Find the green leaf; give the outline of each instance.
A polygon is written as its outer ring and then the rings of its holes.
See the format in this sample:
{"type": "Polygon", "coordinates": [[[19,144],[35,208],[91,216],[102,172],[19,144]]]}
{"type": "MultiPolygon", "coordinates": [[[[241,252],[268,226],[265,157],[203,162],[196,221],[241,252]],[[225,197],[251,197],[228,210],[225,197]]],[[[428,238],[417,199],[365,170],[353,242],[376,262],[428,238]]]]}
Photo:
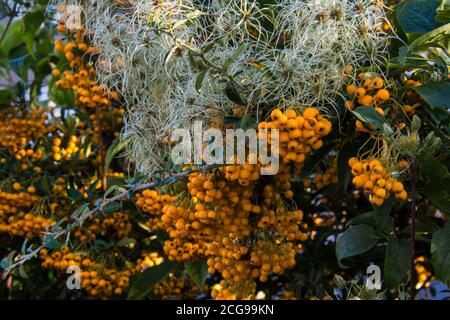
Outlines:
{"type": "Polygon", "coordinates": [[[434,269],[436,275],[441,281],[445,282],[450,280],[450,222],[447,222],[444,227],[434,232],[431,245],[432,261],[434,269]]]}
{"type": "Polygon", "coordinates": [[[26,272],[24,265],[19,265],[18,270],[20,276],[25,279],[29,277],[27,273],[26,272]]]}
{"type": "Polygon", "coordinates": [[[426,110],[425,110],[436,123],[436,124],[440,125],[444,123],[448,123],[449,118],[450,120],[450,116],[449,114],[446,110],[442,109],[438,109],[426,108],[426,110]]]}
{"type": "Polygon", "coordinates": [[[410,266],[411,256],[411,248],[410,241],[403,239],[392,238],[388,241],[385,260],[384,265],[384,282],[387,288],[392,289],[397,287],[401,282],[405,280],[410,266]]]}
{"type": "Polygon", "coordinates": [[[446,109],[450,108],[450,101],[449,97],[450,93],[450,82],[446,81],[433,81],[414,88],[414,89],[427,103],[431,108],[440,109],[446,109]]]}
{"type": "Polygon", "coordinates": [[[34,38],[39,29],[40,26],[44,20],[44,10],[35,10],[37,11],[32,11],[28,13],[23,17],[24,21],[23,39],[27,47],[29,54],[33,57],[35,57],[35,51],[33,47],[34,42],[34,38]]]}
{"type": "Polygon", "coordinates": [[[429,200],[437,207],[447,214],[450,213],[450,175],[446,166],[441,163],[428,153],[421,151],[417,157],[420,167],[426,178],[425,186],[420,190],[425,196],[429,200]]]}
{"type": "Polygon", "coordinates": [[[407,36],[410,41],[425,33],[429,32],[443,24],[435,19],[437,9],[440,4],[440,0],[408,0],[396,6],[394,12],[398,22],[402,30],[407,36]]]}
{"type": "Polygon", "coordinates": [[[46,241],[45,240],[44,245],[45,247],[51,249],[57,249],[61,247],[61,245],[57,240],[53,239],[50,239],[46,241]]]}
{"type": "Polygon", "coordinates": [[[429,49],[430,47],[434,47],[441,48],[445,50],[449,50],[450,44],[450,23],[448,23],[423,35],[419,37],[412,42],[408,48],[410,52],[414,51],[418,51],[422,49],[429,49]]]}
{"type": "Polygon", "coordinates": [[[392,217],[390,217],[390,213],[394,202],[393,197],[388,198],[381,206],[374,206],[374,214],[376,226],[377,233],[380,235],[388,235],[394,231],[394,221],[392,217]]]}
{"type": "Polygon", "coordinates": [[[338,182],[341,190],[346,191],[352,177],[351,170],[348,164],[348,160],[357,153],[359,146],[352,142],[347,142],[341,147],[337,156],[337,172],[338,182]]]}
{"type": "Polygon", "coordinates": [[[127,192],[127,189],[123,188],[125,187],[121,187],[118,185],[112,185],[104,194],[103,196],[105,199],[111,194],[117,195],[118,194],[127,192]]]}
{"type": "Polygon", "coordinates": [[[441,56],[437,55],[434,58],[436,64],[435,64],[437,69],[441,75],[441,76],[446,77],[448,76],[449,72],[448,67],[446,62],[441,56]]]}
{"type": "Polygon", "coordinates": [[[12,49],[16,48],[23,44],[22,34],[23,30],[23,26],[24,22],[23,19],[16,19],[16,20],[12,22],[1,43],[0,44],[0,49],[1,53],[5,56],[9,56],[8,55],[12,49]]]}
{"type": "Polygon", "coordinates": [[[80,216],[89,210],[89,206],[90,202],[82,204],[79,208],[78,206],[77,210],[71,215],[72,218],[76,218],[80,216]]]}
{"type": "Polygon", "coordinates": [[[244,52],[248,45],[246,44],[248,43],[243,42],[234,52],[225,59],[223,66],[224,69],[228,69],[231,64],[244,52]]]}
{"type": "Polygon", "coordinates": [[[120,203],[115,202],[111,202],[102,207],[102,211],[106,213],[109,213],[114,212],[120,209],[121,207],[120,203]]]}
{"type": "Polygon", "coordinates": [[[0,268],[6,269],[10,267],[13,262],[14,257],[16,253],[15,249],[14,251],[12,251],[5,257],[1,260],[0,264],[0,268]]]}
{"type": "Polygon", "coordinates": [[[4,89],[0,90],[0,106],[9,106],[10,104],[14,98],[13,91],[10,89],[4,89]]]}
{"type": "Polygon", "coordinates": [[[369,250],[377,244],[378,240],[375,229],[368,225],[362,224],[360,225],[352,226],[338,237],[336,245],[336,255],[340,266],[345,268],[346,266],[341,263],[343,259],[361,254],[369,250]]]}
{"type": "Polygon", "coordinates": [[[440,5],[439,6],[436,11],[437,12],[436,19],[437,21],[445,23],[450,22],[450,0],[442,0],[440,5]]]}
{"type": "Polygon", "coordinates": [[[135,300],[143,299],[151,293],[155,284],[162,280],[173,270],[177,267],[177,264],[169,261],[167,261],[159,265],[154,267],[148,268],[141,273],[134,276],[131,281],[130,290],[128,295],[128,299],[135,300]]]}
{"type": "Polygon", "coordinates": [[[76,201],[83,200],[84,198],[83,194],[78,190],[71,187],[68,191],[68,196],[72,199],[76,201]]]}
{"type": "Polygon", "coordinates": [[[375,227],[376,225],[375,215],[373,211],[372,211],[361,214],[360,214],[350,220],[346,223],[346,227],[352,226],[355,225],[366,224],[375,227]]]}
{"type": "Polygon", "coordinates": [[[50,193],[50,189],[49,184],[50,186],[49,177],[46,175],[45,175],[41,178],[39,186],[45,193],[50,193]]]}
{"type": "Polygon", "coordinates": [[[382,129],[384,122],[385,124],[385,120],[384,116],[379,113],[375,108],[368,106],[363,106],[356,108],[352,113],[361,121],[367,124],[375,127],[378,129],[382,129]]]}
{"type": "Polygon", "coordinates": [[[200,92],[203,82],[204,79],[208,71],[208,69],[206,69],[201,71],[196,75],[195,86],[195,90],[198,92],[200,92]]]}
{"type": "Polygon", "coordinates": [[[233,102],[239,105],[246,105],[247,103],[241,96],[231,82],[228,82],[225,89],[225,93],[228,98],[229,99],[233,102]]]}
{"type": "Polygon", "coordinates": [[[208,266],[206,262],[206,260],[200,260],[196,261],[190,261],[185,263],[185,269],[187,273],[198,287],[202,288],[204,286],[208,273],[208,266]]]}
{"type": "Polygon", "coordinates": [[[126,141],[121,141],[120,138],[116,138],[111,144],[106,153],[105,160],[105,170],[108,171],[110,167],[112,161],[116,156],[126,145],[126,141]]]}
{"type": "Polygon", "coordinates": [[[0,268],[4,269],[8,268],[10,264],[9,260],[6,257],[4,258],[0,261],[0,268]]]}

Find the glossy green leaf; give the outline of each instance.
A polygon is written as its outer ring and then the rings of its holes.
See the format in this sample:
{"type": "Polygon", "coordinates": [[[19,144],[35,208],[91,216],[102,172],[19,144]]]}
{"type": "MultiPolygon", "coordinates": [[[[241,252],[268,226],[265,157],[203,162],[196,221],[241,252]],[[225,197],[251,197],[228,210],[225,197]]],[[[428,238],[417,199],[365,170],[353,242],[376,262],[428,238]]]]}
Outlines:
{"type": "Polygon", "coordinates": [[[206,262],[206,260],[199,260],[197,261],[190,261],[185,263],[185,269],[187,273],[191,278],[197,286],[201,288],[205,283],[208,273],[208,266],[206,262]]]}
{"type": "Polygon", "coordinates": [[[228,98],[229,99],[233,102],[239,105],[246,105],[247,103],[244,99],[239,93],[230,81],[225,88],[225,93],[228,98]]]}
{"type": "Polygon", "coordinates": [[[422,34],[426,33],[442,25],[443,24],[435,20],[436,12],[441,0],[408,0],[396,6],[394,12],[397,20],[402,30],[408,37],[410,41],[416,38],[422,34]]]}
{"type": "Polygon", "coordinates": [[[378,129],[382,129],[384,122],[385,124],[385,119],[383,115],[382,115],[374,108],[370,106],[362,106],[357,108],[353,111],[352,112],[356,117],[359,120],[369,125],[371,125],[377,128],[378,129]]]}
{"type": "Polygon", "coordinates": [[[403,239],[391,238],[388,242],[386,251],[386,255],[384,265],[384,282],[387,288],[392,289],[397,287],[402,281],[406,280],[410,264],[411,258],[411,248],[410,241],[403,239]]]}
{"type": "Polygon", "coordinates": [[[208,69],[206,69],[201,71],[196,75],[195,86],[195,90],[198,92],[200,92],[204,79],[208,71],[208,69]]]}
{"type": "Polygon", "coordinates": [[[16,19],[16,20],[12,22],[1,43],[0,44],[0,50],[3,55],[7,56],[10,52],[13,49],[23,44],[22,34],[23,32],[23,19],[16,19]]]}
{"type": "Polygon", "coordinates": [[[46,241],[45,240],[44,245],[45,247],[51,249],[57,249],[61,247],[61,245],[57,240],[53,239],[50,239],[46,241]]]}
{"type": "Polygon", "coordinates": [[[120,209],[121,207],[120,203],[115,202],[111,202],[102,207],[102,211],[106,213],[111,213],[116,211],[120,209]]]}
{"type": "Polygon", "coordinates": [[[352,226],[341,234],[338,238],[336,244],[336,254],[339,264],[343,267],[347,267],[342,264],[342,260],[346,258],[358,255],[366,252],[377,244],[378,240],[375,229],[368,225],[362,224],[360,225],[352,226]]]}
{"type": "Polygon", "coordinates": [[[414,88],[414,89],[429,105],[431,108],[442,109],[446,109],[450,108],[450,82],[446,81],[433,81],[414,88]]]}
{"type": "Polygon", "coordinates": [[[394,227],[394,223],[393,219],[390,215],[394,201],[392,197],[383,202],[382,206],[374,206],[374,216],[376,225],[376,229],[379,234],[387,235],[393,232],[394,227]]]}
{"type": "Polygon", "coordinates": [[[108,149],[106,153],[105,162],[105,172],[106,170],[107,172],[110,167],[112,160],[116,157],[118,153],[122,151],[126,145],[126,141],[121,141],[120,138],[116,138],[112,143],[108,149]]]}
{"type": "Polygon", "coordinates": [[[351,170],[348,164],[348,160],[352,157],[355,156],[358,150],[359,146],[352,142],[346,142],[340,149],[337,156],[337,173],[338,181],[339,185],[342,190],[346,190],[352,178],[351,170]]]}
{"type": "Polygon", "coordinates": [[[435,273],[439,280],[444,281],[444,282],[450,280],[450,222],[447,222],[444,227],[434,232],[431,245],[432,261],[435,273]]]}
{"type": "Polygon", "coordinates": [[[153,289],[154,285],[165,278],[169,273],[177,267],[177,264],[169,261],[166,261],[160,265],[149,268],[138,274],[133,277],[131,281],[130,290],[128,295],[128,299],[135,300],[142,299],[151,294],[153,289]]]}
{"type": "Polygon", "coordinates": [[[421,152],[417,157],[420,167],[426,178],[425,185],[420,190],[433,204],[446,213],[450,213],[450,176],[449,171],[446,166],[441,163],[432,156],[425,152],[421,152]]]}

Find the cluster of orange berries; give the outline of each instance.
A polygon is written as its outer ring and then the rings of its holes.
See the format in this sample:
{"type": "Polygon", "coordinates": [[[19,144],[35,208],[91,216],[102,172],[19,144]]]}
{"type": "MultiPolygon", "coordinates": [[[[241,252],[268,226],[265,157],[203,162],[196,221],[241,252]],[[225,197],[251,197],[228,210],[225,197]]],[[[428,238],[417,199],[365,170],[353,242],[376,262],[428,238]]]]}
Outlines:
{"type": "Polygon", "coordinates": [[[290,241],[298,240],[303,241],[307,240],[308,236],[306,232],[302,232],[303,225],[301,223],[303,219],[303,212],[300,210],[288,211],[283,207],[279,207],[275,210],[267,209],[264,210],[266,213],[262,216],[258,222],[257,227],[262,230],[270,230],[274,234],[276,234],[290,241]]]}
{"type": "Polygon", "coordinates": [[[151,230],[158,229],[162,229],[162,223],[159,216],[160,216],[165,205],[173,203],[177,198],[169,195],[161,195],[158,191],[154,190],[145,190],[142,192],[136,194],[136,205],[145,212],[150,214],[150,219],[145,223],[151,230]]]}
{"type": "Polygon", "coordinates": [[[109,132],[113,133],[114,137],[119,137],[121,125],[123,124],[123,115],[125,112],[125,108],[114,108],[112,107],[107,110],[101,110],[90,115],[91,125],[88,134],[93,137],[94,141],[98,141],[100,131],[105,132],[109,132]]]}
{"type": "MultiPolygon", "coordinates": [[[[29,186],[26,192],[12,193],[4,192],[0,192],[0,233],[7,233],[13,236],[20,236],[30,239],[41,235],[41,232],[54,225],[55,221],[46,218],[40,215],[35,215],[31,213],[27,213],[24,211],[28,210],[40,200],[39,196],[35,194],[36,190],[34,186],[29,186]]],[[[12,186],[15,191],[18,191],[22,189],[22,185],[16,181],[12,186]]]]}
{"type": "MultiPolygon", "coordinates": [[[[405,103],[401,107],[404,112],[409,116],[411,116],[415,114],[417,108],[422,104],[420,103],[421,99],[420,97],[415,91],[411,90],[408,90],[405,95],[405,103]]],[[[417,87],[421,85],[421,81],[416,81],[412,79],[408,79],[405,75],[403,86],[411,88],[417,87]]]]}
{"type": "Polygon", "coordinates": [[[40,215],[37,215],[21,211],[17,213],[6,218],[3,216],[1,216],[0,221],[0,233],[7,233],[13,236],[25,237],[31,239],[42,234],[42,232],[47,230],[55,225],[56,221],[44,217],[40,215]]]}
{"type": "Polygon", "coordinates": [[[249,185],[253,181],[257,181],[260,177],[260,166],[255,160],[251,160],[252,157],[256,159],[255,155],[250,154],[248,157],[247,162],[241,165],[233,164],[235,165],[225,167],[225,177],[230,181],[238,181],[241,185],[245,186],[249,185]]]}
{"type": "Polygon", "coordinates": [[[32,207],[34,203],[35,203],[39,200],[39,196],[30,192],[35,191],[34,187],[30,187],[28,192],[11,193],[5,192],[0,191],[0,214],[11,213],[15,213],[19,211],[19,208],[28,208],[32,207]]]}
{"type": "MultiPolygon", "coordinates": [[[[390,92],[386,89],[384,80],[378,76],[374,76],[370,73],[360,73],[358,77],[360,81],[359,85],[352,84],[347,86],[346,90],[351,99],[345,102],[345,107],[350,110],[354,109],[358,106],[373,106],[380,114],[384,115],[384,110],[379,106],[390,99],[390,92]]],[[[358,131],[365,132],[369,131],[363,124],[361,121],[357,120],[355,124],[358,131]]]]}
{"type": "MultiPolygon", "coordinates": [[[[117,92],[108,92],[105,86],[97,84],[95,80],[96,73],[93,64],[83,60],[83,56],[95,54],[97,50],[84,41],[83,30],[81,30],[73,33],[74,41],[69,41],[65,44],[60,40],[55,40],[55,50],[64,54],[65,58],[70,64],[72,71],[66,71],[63,73],[58,69],[53,69],[53,76],[58,77],[62,76],[64,77],[56,82],[57,87],[71,90],[75,93],[76,101],[80,106],[91,108],[111,106],[111,99],[117,99],[117,92]]],[[[58,31],[63,32],[65,27],[61,23],[57,28],[58,31]]]]}
{"type": "Polygon", "coordinates": [[[316,188],[317,189],[321,189],[338,182],[336,161],[333,161],[330,167],[329,167],[323,172],[319,172],[315,174],[314,173],[313,181],[310,179],[304,179],[303,183],[305,187],[310,187],[313,182],[316,188]]]}
{"type": "Polygon", "coordinates": [[[268,277],[271,272],[281,275],[287,269],[294,267],[296,263],[295,258],[296,252],[292,243],[292,242],[278,244],[271,240],[259,240],[254,246],[251,255],[251,264],[257,267],[257,271],[259,274],[259,280],[262,282],[268,281],[268,277]]]}
{"type": "MultiPolygon", "coordinates": [[[[289,109],[284,113],[279,109],[274,109],[270,114],[272,121],[264,122],[259,123],[258,128],[267,130],[274,129],[279,129],[279,156],[285,164],[293,163],[302,164],[305,160],[307,155],[313,150],[317,150],[323,146],[322,138],[330,133],[332,127],[331,122],[321,115],[318,109],[310,107],[305,109],[301,115],[297,115],[296,111],[289,109]]],[[[268,142],[271,141],[269,134],[267,136],[268,142]]]]}
{"type": "Polygon", "coordinates": [[[102,236],[104,238],[122,239],[127,237],[132,228],[132,226],[128,219],[128,215],[124,213],[120,212],[115,212],[103,218],[89,216],[85,222],[82,227],[77,228],[74,230],[74,234],[77,239],[82,242],[89,242],[95,240],[98,236],[102,236]]]}
{"type": "MultiPolygon", "coordinates": [[[[272,112],[272,121],[259,123],[259,130],[268,129],[280,129],[280,146],[279,153],[282,159],[278,173],[264,180],[260,176],[260,165],[255,155],[248,154],[245,164],[222,167],[211,172],[195,172],[188,174],[187,191],[189,195],[178,198],[172,197],[165,198],[155,191],[147,190],[137,196],[137,205],[150,215],[150,226],[165,230],[171,239],[164,242],[164,250],[170,260],[183,261],[199,259],[208,257],[209,273],[219,272],[223,279],[219,289],[213,291],[213,298],[248,298],[253,296],[256,285],[255,280],[266,281],[271,273],[280,274],[295,264],[296,251],[293,241],[304,241],[309,237],[305,231],[308,226],[302,222],[304,213],[300,210],[286,210],[282,197],[290,200],[294,195],[290,182],[295,174],[300,173],[302,164],[309,153],[320,148],[323,144],[322,138],[331,132],[331,122],[320,115],[316,108],[306,108],[300,116],[293,110],[288,110],[284,113],[277,109],[272,112]],[[268,240],[259,239],[262,234],[266,235],[268,240]],[[268,260],[267,255],[275,258],[268,260]]],[[[258,137],[271,140],[270,130],[263,135],[258,133],[258,137]]]]}
{"type": "Polygon", "coordinates": [[[173,202],[177,199],[175,197],[168,195],[161,195],[158,191],[154,190],[144,190],[143,192],[136,194],[136,205],[144,211],[153,215],[157,215],[161,213],[164,206],[173,202]]]}
{"type": "Polygon", "coordinates": [[[359,160],[356,156],[349,159],[348,163],[351,168],[351,172],[354,177],[352,181],[355,186],[359,188],[362,188],[371,195],[371,201],[376,205],[382,205],[385,200],[389,198],[392,191],[395,195],[395,198],[399,200],[407,200],[408,195],[404,188],[403,184],[399,181],[391,176],[390,172],[385,167],[378,159],[369,159],[359,160]]]}
{"type": "Polygon", "coordinates": [[[211,292],[211,296],[215,299],[220,300],[251,300],[255,299],[256,283],[249,279],[237,283],[233,281],[225,280],[221,280],[219,284],[215,285],[211,292]]]}
{"type": "Polygon", "coordinates": [[[166,254],[171,261],[185,261],[194,260],[203,257],[206,251],[206,244],[202,241],[192,242],[188,240],[184,240],[176,238],[172,240],[166,240],[164,244],[163,249],[166,254]]]}
{"type": "Polygon", "coordinates": [[[68,139],[67,145],[65,148],[61,148],[62,139],[58,137],[53,140],[53,145],[52,149],[53,153],[53,158],[56,162],[57,161],[61,160],[62,158],[67,161],[71,159],[80,149],[77,145],[78,141],[78,139],[75,135],[71,135],[68,139]]]}
{"type": "Polygon", "coordinates": [[[269,205],[272,203],[276,203],[280,198],[279,193],[274,190],[278,190],[283,193],[284,197],[287,199],[293,199],[294,193],[291,188],[291,181],[293,177],[293,173],[295,174],[299,174],[301,170],[301,164],[294,163],[293,166],[285,165],[281,164],[278,172],[274,177],[275,182],[273,187],[273,189],[271,185],[266,185],[263,191],[264,200],[267,205],[269,205]],[[275,198],[274,200],[273,195],[275,198]]]}
{"type": "MultiPolygon", "coordinates": [[[[40,256],[43,268],[51,268],[66,273],[68,266],[78,266],[80,269],[80,275],[81,287],[92,299],[107,299],[113,294],[118,295],[122,294],[123,290],[129,285],[129,277],[142,270],[140,264],[126,262],[123,270],[113,268],[109,268],[102,264],[95,262],[91,259],[72,252],[66,245],[60,249],[50,252],[45,248],[41,249],[40,256]]],[[[140,258],[138,262],[143,261],[140,258]]]]}
{"type": "Polygon", "coordinates": [[[249,251],[249,248],[239,242],[225,236],[222,241],[223,242],[209,243],[208,245],[206,254],[210,256],[207,261],[208,267],[208,272],[213,275],[216,271],[220,272],[224,280],[232,281],[238,283],[248,279],[251,277],[258,277],[259,273],[257,268],[253,269],[249,260],[241,260],[241,258],[247,255],[249,251]]]}
{"type": "Polygon", "coordinates": [[[193,300],[197,298],[200,294],[208,289],[206,284],[204,288],[199,288],[191,279],[184,276],[178,276],[173,273],[170,273],[167,278],[159,282],[155,285],[153,290],[155,295],[159,296],[164,300],[193,300]]]}
{"type": "Polygon", "coordinates": [[[426,264],[429,263],[428,258],[424,256],[420,256],[415,259],[415,269],[417,274],[417,278],[416,289],[417,290],[423,287],[424,286],[428,288],[430,284],[430,280],[432,279],[432,273],[427,269],[426,264]]]}
{"type": "Polygon", "coordinates": [[[36,161],[42,158],[42,150],[35,151],[30,144],[44,137],[47,132],[53,130],[53,126],[46,126],[46,116],[43,109],[33,110],[23,117],[17,117],[17,112],[7,108],[0,113],[0,134],[2,138],[0,141],[0,147],[8,149],[14,156],[16,160],[20,160],[25,157],[29,157],[36,161]]]}

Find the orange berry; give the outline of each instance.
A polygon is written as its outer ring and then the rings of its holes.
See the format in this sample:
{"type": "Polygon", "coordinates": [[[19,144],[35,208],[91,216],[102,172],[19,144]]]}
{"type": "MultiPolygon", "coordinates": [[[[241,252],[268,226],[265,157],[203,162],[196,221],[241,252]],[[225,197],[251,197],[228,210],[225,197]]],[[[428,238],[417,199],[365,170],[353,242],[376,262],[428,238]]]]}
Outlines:
{"type": "Polygon", "coordinates": [[[362,88],[358,88],[356,91],[356,95],[359,99],[360,98],[366,95],[366,89],[362,88]]]}
{"type": "Polygon", "coordinates": [[[306,108],[303,113],[303,117],[307,119],[312,119],[318,116],[319,115],[319,111],[315,108],[306,108]]]}
{"type": "Polygon", "coordinates": [[[383,102],[389,99],[390,98],[390,94],[388,90],[384,89],[379,89],[381,90],[378,90],[375,96],[375,100],[378,102],[383,102]]]}
{"type": "Polygon", "coordinates": [[[355,85],[354,84],[350,84],[352,85],[347,86],[346,90],[348,94],[353,94],[355,93],[357,89],[355,85]]]}
{"type": "Polygon", "coordinates": [[[52,75],[56,77],[60,76],[61,75],[61,71],[59,69],[55,69],[52,71],[52,75]]]}

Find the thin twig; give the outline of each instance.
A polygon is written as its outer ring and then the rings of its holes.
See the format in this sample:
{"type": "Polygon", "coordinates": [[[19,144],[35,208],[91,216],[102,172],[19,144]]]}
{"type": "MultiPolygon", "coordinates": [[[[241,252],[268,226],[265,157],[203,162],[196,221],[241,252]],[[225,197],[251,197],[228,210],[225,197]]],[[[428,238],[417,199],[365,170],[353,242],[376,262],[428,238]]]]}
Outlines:
{"type": "MultiPolygon", "coordinates": [[[[110,198],[104,200],[94,208],[85,212],[78,218],[76,222],[80,223],[99,211],[103,211],[104,207],[113,202],[129,197],[130,192],[134,192],[145,189],[153,188],[159,185],[163,185],[167,180],[169,178],[178,179],[186,176],[194,172],[205,172],[209,169],[215,168],[214,164],[213,166],[206,166],[200,169],[183,171],[179,173],[171,175],[162,181],[158,182],[151,182],[133,186],[129,186],[129,189],[110,198]]],[[[29,253],[25,255],[20,256],[21,259],[14,263],[8,266],[5,271],[4,276],[6,276],[10,271],[16,267],[21,265],[27,261],[31,259],[38,254],[41,249],[45,248],[45,244],[42,244],[29,253]]],[[[69,229],[62,229],[52,235],[52,239],[57,239],[64,235],[66,235],[69,229]]],[[[48,233],[47,235],[49,236],[52,234],[48,233]]]]}

